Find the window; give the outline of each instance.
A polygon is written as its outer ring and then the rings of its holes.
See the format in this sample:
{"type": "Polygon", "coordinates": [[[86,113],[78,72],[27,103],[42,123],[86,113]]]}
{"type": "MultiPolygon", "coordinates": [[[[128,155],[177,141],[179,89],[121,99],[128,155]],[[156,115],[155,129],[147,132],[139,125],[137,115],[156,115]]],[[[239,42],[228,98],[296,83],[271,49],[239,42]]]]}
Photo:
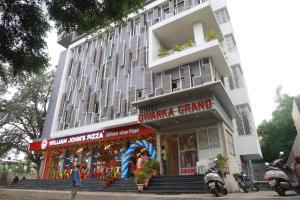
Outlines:
{"type": "Polygon", "coordinates": [[[250,108],[246,103],[245,105],[241,105],[237,106],[237,109],[240,115],[240,118],[236,119],[237,126],[239,135],[251,135],[254,131],[255,130],[254,123],[252,119],[252,114],[250,108]]]}
{"type": "Polygon", "coordinates": [[[198,142],[199,150],[204,150],[211,149],[220,148],[220,140],[219,136],[218,127],[210,127],[212,128],[199,129],[198,132],[198,142]]]}
{"type": "Polygon", "coordinates": [[[179,135],[179,142],[180,168],[191,168],[196,167],[196,164],[198,160],[197,151],[197,145],[196,134],[194,133],[189,133],[191,134],[187,134],[179,135]]]}
{"type": "Polygon", "coordinates": [[[177,9],[177,13],[179,13],[183,11],[184,11],[184,1],[183,0],[179,1],[181,0],[177,0],[176,9],[177,9]]]}
{"type": "Polygon", "coordinates": [[[180,79],[175,79],[177,80],[172,80],[172,91],[176,91],[176,89],[180,89],[180,79]]]}
{"type": "Polygon", "coordinates": [[[99,102],[95,102],[94,108],[94,112],[97,113],[99,113],[99,102]]]}
{"type": "Polygon", "coordinates": [[[227,137],[228,151],[231,155],[235,156],[235,152],[233,140],[232,134],[227,130],[226,129],[227,137]]]}
{"type": "Polygon", "coordinates": [[[234,39],[232,35],[225,36],[225,39],[224,39],[226,46],[228,52],[233,52],[231,51],[235,50],[236,46],[234,39]]]}
{"type": "Polygon", "coordinates": [[[233,66],[231,67],[232,71],[232,75],[234,76],[230,77],[229,78],[230,88],[233,89],[239,88],[243,88],[244,86],[243,80],[243,76],[242,71],[239,65],[235,66],[233,66]]]}
{"type": "Polygon", "coordinates": [[[132,27],[132,36],[138,35],[140,32],[140,19],[135,19],[134,23],[132,27]]]}
{"type": "Polygon", "coordinates": [[[144,96],[144,89],[140,89],[136,91],[137,94],[136,95],[138,99],[145,97],[144,96]]]}
{"type": "Polygon", "coordinates": [[[210,59],[209,58],[205,58],[201,60],[201,65],[204,66],[210,64],[210,59]]]}
{"type": "Polygon", "coordinates": [[[105,66],[105,70],[104,68],[105,72],[103,73],[105,73],[105,77],[103,78],[108,78],[110,75],[112,62],[111,59],[111,57],[109,57],[106,65],[105,66]]]}
{"type": "Polygon", "coordinates": [[[163,19],[167,19],[169,16],[169,5],[166,5],[162,7],[163,13],[163,19]]]}
{"type": "Polygon", "coordinates": [[[229,22],[229,17],[227,12],[225,8],[223,8],[218,10],[214,13],[216,13],[216,17],[219,24],[222,24],[227,22],[228,20],[229,22]]]}

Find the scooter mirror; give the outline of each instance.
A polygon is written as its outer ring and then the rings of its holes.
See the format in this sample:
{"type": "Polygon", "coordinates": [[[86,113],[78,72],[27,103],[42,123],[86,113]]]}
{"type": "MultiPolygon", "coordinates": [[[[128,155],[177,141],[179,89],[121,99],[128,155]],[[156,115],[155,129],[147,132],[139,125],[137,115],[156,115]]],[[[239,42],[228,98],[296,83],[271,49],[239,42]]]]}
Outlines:
{"type": "Polygon", "coordinates": [[[269,163],[267,162],[265,162],[265,166],[269,166],[269,163]]]}

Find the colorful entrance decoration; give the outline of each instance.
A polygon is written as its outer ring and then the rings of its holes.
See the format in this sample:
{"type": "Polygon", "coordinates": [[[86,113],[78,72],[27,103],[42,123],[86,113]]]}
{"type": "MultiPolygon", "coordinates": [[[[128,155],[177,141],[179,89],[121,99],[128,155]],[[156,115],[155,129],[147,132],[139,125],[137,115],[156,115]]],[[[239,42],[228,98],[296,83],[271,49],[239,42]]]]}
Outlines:
{"type": "Polygon", "coordinates": [[[142,146],[146,148],[149,152],[152,159],[156,160],[156,152],[154,148],[151,143],[148,142],[144,140],[142,141],[137,141],[131,144],[125,154],[125,156],[122,162],[122,178],[124,179],[128,177],[129,168],[129,164],[130,158],[132,154],[136,149],[137,147],[142,146]]]}

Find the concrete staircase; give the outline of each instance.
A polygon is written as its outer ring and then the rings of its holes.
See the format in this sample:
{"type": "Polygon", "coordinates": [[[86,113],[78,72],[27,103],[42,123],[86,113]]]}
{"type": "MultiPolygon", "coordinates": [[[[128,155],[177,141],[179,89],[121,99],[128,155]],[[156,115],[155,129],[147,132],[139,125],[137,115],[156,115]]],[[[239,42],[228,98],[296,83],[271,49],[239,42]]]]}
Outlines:
{"type": "MultiPolygon", "coordinates": [[[[87,180],[83,180],[81,183],[83,184],[79,187],[79,191],[99,191],[106,192],[104,191],[113,192],[137,192],[137,188],[135,183],[133,179],[121,180],[116,180],[111,183],[108,188],[103,188],[102,180],[98,179],[89,179],[87,180]]],[[[71,181],[69,180],[41,180],[38,179],[34,180],[25,180],[11,186],[12,188],[21,189],[34,189],[55,190],[70,190],[71,188],[71,181]]]]}
{"type": "Polygon", "coordinates": [[[187,175],[183,176],[160,176],[154,177],[150,180],[149,185],[144,191],[144,193],[161,194],[178,194],[199,193],[207,193],[208,191],[205,185],[204,180],[204,176],[202,175],[187,175]]]}

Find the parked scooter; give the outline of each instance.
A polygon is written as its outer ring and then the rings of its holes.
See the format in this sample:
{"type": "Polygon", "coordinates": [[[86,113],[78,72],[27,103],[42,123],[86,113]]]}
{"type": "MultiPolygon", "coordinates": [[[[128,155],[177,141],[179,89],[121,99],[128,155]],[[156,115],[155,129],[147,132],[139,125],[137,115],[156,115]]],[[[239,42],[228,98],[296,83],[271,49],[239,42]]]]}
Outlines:
{"type": "Polygon", "coordinates": [[[265,163],[266,169],[265,179],[269,182],[270,187],[274,188],[275,191],[281,196],[285,196],[285,192],[288,190],[293,190],[297,192],[298,193],[300,193],[300,187],[293,170],[291,167],[284,163],[282,156],[283,156],[283,152],[280,152],[280,157],[274,161],[273,160],[273,164],[265,163]]]}
{"type": "Polygon", "coordinates": [[[259,189],[253,180],[251,176],[249,176],[242,171],[241,173],[237,173],[233,174],[234,177],[236,182],[238,183],[239,188],[243,190],[246,193],[248,193],[250,189],[253,191],[254,191],[258,192],[259,190],[259,189]]]}
{"type": "Polygon", "coordinates": [[[217,197],[218,197],[222,194],[227,195],[228,193],[227,186],[226,188],[225,182],[223,179],[224,176],[222,172],[219,172],[213,167],[206,172],[204,179],[205,183],[208,187],[211,193],[212,193],[217,197]]]}

